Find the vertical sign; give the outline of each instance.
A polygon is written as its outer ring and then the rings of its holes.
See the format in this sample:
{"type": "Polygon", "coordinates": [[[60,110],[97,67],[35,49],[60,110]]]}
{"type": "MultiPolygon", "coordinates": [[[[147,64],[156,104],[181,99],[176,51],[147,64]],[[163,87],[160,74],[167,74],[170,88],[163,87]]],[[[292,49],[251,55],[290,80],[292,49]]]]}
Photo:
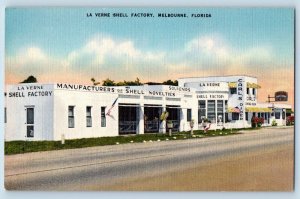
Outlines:
{"type": "Polygon", "coordinates": [[[243,98],[244,94],[244,83],[243,79],[238,79],[237,89],[238,99],[238,107],[240,111],[239,118],[240,120],[244,120],[244,102],[243,98]]]}

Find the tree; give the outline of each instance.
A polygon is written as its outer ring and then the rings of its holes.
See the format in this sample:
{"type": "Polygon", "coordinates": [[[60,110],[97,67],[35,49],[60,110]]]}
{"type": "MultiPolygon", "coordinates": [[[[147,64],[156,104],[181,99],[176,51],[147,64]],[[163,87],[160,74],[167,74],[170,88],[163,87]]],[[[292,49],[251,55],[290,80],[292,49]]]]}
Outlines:
{"type": "Polygon", "coordinates": [[[124,83],[120,82],[116,84],[118,85],[131,86],[135,86],[144,85],[139,81],[141,80],[137,77],[135,81],[125,81],[124,79],[124,83]]]}
{"type": "Polygon", "coordinates": [[[34,76],[30,75],[28,78],[21,82],[19,83],[36,83],[37,81],[37,80],[34,76]]]}
{"type": "Polygon", "coordinates": [[[106,80],[103,80],[102,86],[116,86],[115,82],[114,81],[109,79],[108,77],[106,80]]]}
{"type": "Polygon", "coordinates": [[[91,80],[94,86],[95,86],[99,84],[100,84],[100,82],[96,82],[95,78],[91,78],[91,80]]]}
{"type": "Polygon", "coordinates": [[[172,80],[169,80],[165,81],[161,84],[165,85],[169,85],[178,86],[178,81],[177,80],[173,81],[172,80]]]}

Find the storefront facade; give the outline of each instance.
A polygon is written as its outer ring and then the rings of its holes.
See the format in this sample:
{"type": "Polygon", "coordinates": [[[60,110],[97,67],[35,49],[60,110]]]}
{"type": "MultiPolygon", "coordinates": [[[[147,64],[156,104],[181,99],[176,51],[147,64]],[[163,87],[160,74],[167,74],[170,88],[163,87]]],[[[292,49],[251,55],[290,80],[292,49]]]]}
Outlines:
{"type": "Polygon", "coordinates": [[[59,140],[63,138],[70,139],[125,135],[129,134],[164,133],[169,130],[166,123],[172,121],[174,132],[190,130],[190,122],[194,122],[194,130],[203,129],[204,121],[210,121],[211,129],[234,128],[246,128],[251,127],[251,117],[256,116],[265,118],[264,126],[269,126],[274,119],[278,125],[285,125],[286,109],[290,109],[291,105],[277,104],[260,104],[256,102],[258,85],[256,78],[244,76],[231,76],[227,77],[183,78],[178,80],[180,86],[156,85],[149,85],[122,87],[111,87],[71,84],[58,83],[54,84],[26,84],[10,85],[6,86],[5,123],[5,140],[59,140]],[[163,113],[168,113],[168,117],[163,121],[161,117],[163,113]]]}

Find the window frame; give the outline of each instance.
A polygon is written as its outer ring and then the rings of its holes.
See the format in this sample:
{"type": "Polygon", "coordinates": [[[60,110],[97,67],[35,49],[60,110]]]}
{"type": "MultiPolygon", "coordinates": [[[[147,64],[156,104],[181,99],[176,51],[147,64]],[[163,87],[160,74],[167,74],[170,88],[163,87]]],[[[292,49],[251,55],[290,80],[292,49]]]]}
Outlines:
{"type": "Polygon", "coordinates": [[[230,93],[231,95],[236,94],[237,94],[237,88],[233,87],[235,88],[230,88],[230,93]]]}
{"type": "Polygon", "coordinates": [[[207,100],[207,118],[210,122],[211,120],[211,123],[216,123],[216,100],[207,100]],[[214,105],[210,107],[209,108],[210,103],[214,105]],[[209,110],[212,109],[213,109],[213,112],[209,110]],[[211,117],[212,116],[214,117],[211,117]]]}
{"type": "Polygon", "coordinates": [[[206,103],[207,105],[206,100],[198,100],[198,123],[201,123],[202,121],[202,117],[204,118],[208,117],[206,115],[206,107],[207,109],[206,103]]]}
{"type": "Polygon", "coordinates": [[[86,106],[86,127],[92,127],[92,106],[86,106]],[[90,111],[88,111],[89,108],[90,111]],[[91,120],[90,121],[90,122],[87,121],[91,120]]]}
{"type": "Polygon", "coordinates": [[[101,109],[101,127],[106,127],[106,113],[105,115],[106,110],[106,106],[102,106],[101,109]]]}
{"type": "Polygon", "coordinates": [[[275,112],[274,117],[275,117],[275,119],[281,119],[281,112],[279,112],[277,111],[277,112],[275,112]],[[277,117],[278,115],[279,117],[277,117]],[[279,114],[279,115],[278,114],[279,114]]]}
{"type": "Polygon", "coordinates": [[[187,109],[187,122],[191,122],[192,120],[192,109],[187,109]]]}
{"type": "Polygon", "coordinates": [[[232,119],[233,121],[237,121],[241,118],[239,116],[241,115],[238,113],[233,112],[232,115],[232,119]]]}
{"type": "Polygon", "coordinates": [[[68,106],[68,128],[75,128],[75,106],[68,106]],[[70,122],[70,118],[73,122],[73,125],[69,125],[72,124],[70,122]],[[70,114],[70,108],[72,108],[72,114],[70,114]]]}

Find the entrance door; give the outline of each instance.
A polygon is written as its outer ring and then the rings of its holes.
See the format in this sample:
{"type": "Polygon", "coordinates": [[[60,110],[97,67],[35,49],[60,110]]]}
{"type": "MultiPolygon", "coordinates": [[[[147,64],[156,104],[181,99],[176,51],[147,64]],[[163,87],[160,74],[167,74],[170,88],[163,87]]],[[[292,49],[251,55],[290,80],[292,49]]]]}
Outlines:
{"type": "Polygon", "coordinates": [[[34,137],[34,108],[32,107],[30,108],[26,108],[26,119],[27,133],[27,137],[32,138],[34,137]]]}
{"type": "Polygon", "coordinates": [[[119,135],[130,134],[136,134],[137,132],[138,127],[139,109],[138,105],[132,104],[119,104],[119,135]]]}
{"type": "MultiPolygon", "coordinates": [[[[172,131],[178,132],[180,128],[180,109],[181,111],[180,107],[175,107],[176,106],[172,107],[167,107],[166,110],[169,114],[168,119],[167,117],[167,121],[171,121],[173,125],[172,131]]],[[[169,130],[166,124],[166,131],[168,132],[169,130]]]]}
{"type": "Polygon", "coordinates": [[[158,133],[159,131],[159,124],[160,124],[159,120],[162,110],[162,108],[160,107],[155,107],[155,105],[148,105],[150,106],[145,105],[144,108],[144,132],[147,133],[158,133]]]}

